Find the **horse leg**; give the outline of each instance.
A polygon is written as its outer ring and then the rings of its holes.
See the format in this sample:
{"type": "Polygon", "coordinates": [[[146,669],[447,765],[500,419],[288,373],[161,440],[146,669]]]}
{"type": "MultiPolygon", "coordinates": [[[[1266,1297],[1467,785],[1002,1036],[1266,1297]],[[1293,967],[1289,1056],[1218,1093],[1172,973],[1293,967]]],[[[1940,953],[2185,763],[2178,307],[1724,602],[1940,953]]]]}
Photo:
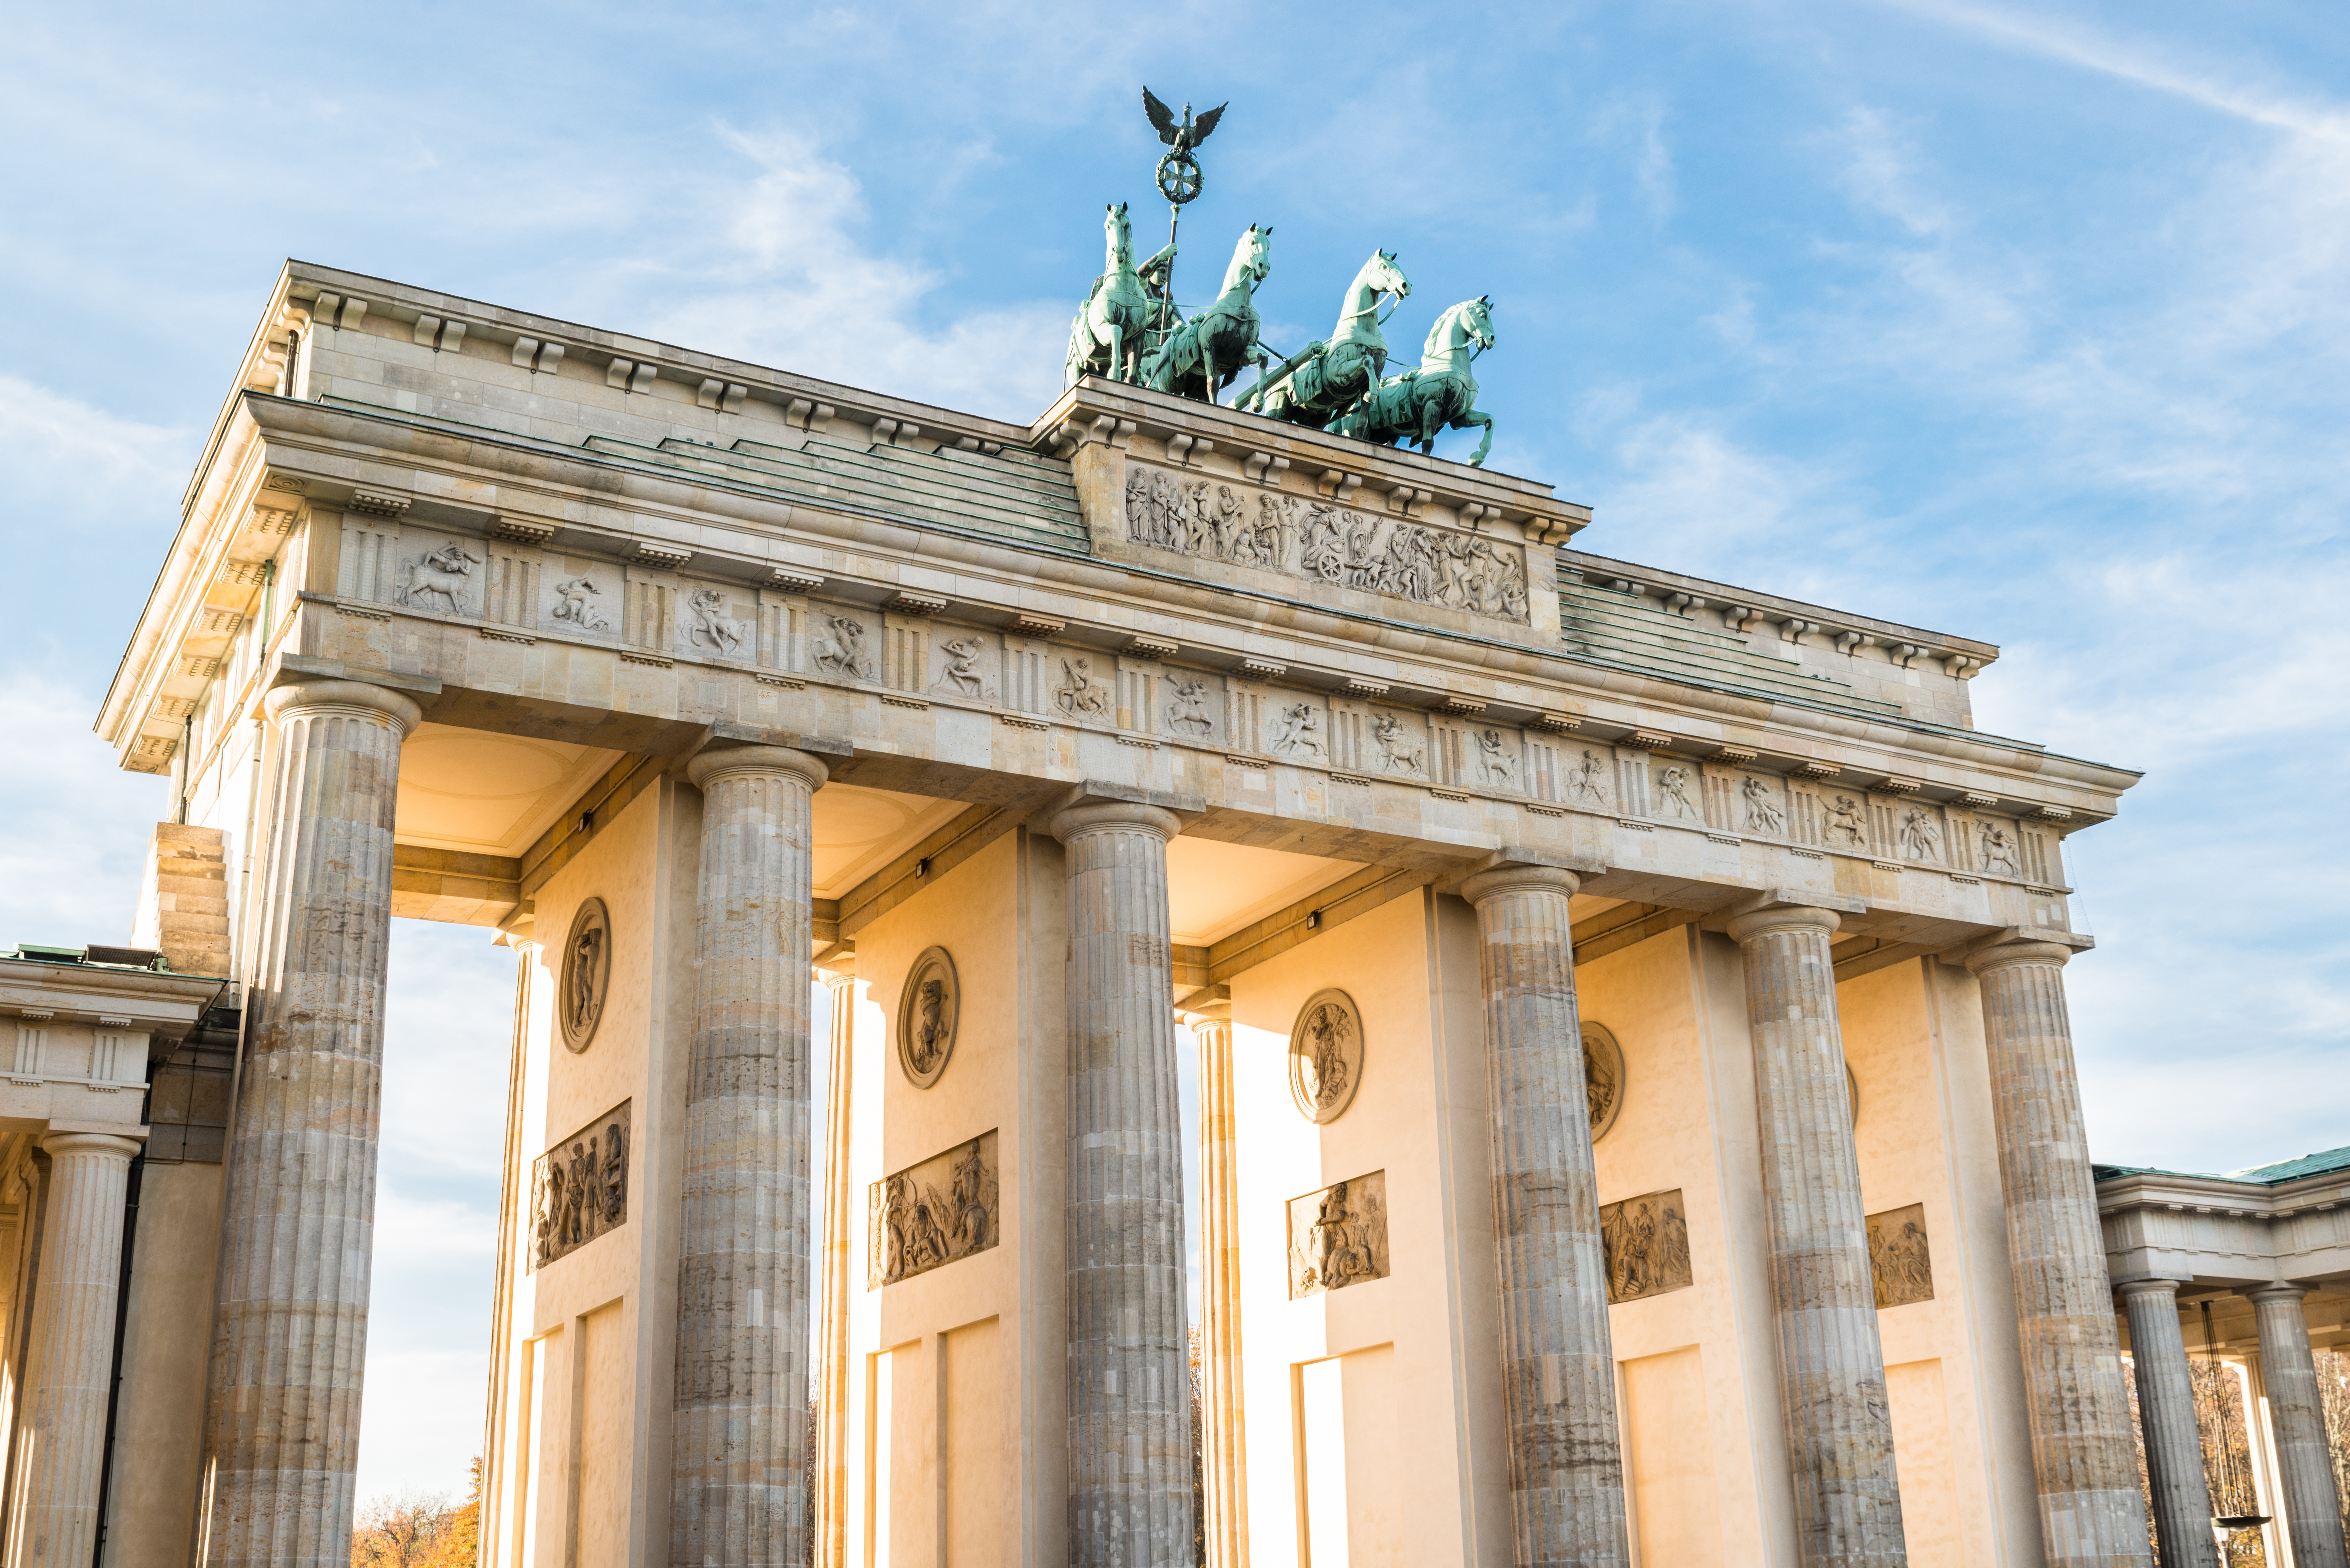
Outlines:
{"type": "Polygon", "coordinates": [[[1493,421],[1492,416],[1472,408],[1452,421],[1453,428],[1464,429],[1473,425],[1482,425],[1483,432],[1480,444],[1469,461],[1470,466],[1481,466],[1490,452],[1493,435],[1493,421]]]}

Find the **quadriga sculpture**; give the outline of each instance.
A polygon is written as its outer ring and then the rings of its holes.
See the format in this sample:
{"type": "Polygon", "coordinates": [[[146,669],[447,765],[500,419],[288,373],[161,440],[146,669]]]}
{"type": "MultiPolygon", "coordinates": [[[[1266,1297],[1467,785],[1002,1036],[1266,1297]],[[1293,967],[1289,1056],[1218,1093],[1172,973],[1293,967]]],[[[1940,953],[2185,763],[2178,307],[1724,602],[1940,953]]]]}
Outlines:
{"type": "Polygon", "coordinates": [[[1380,250],[1364,264],[1346,294],[1336,327],[1327,342],[1315,342],[1273,371],[1243,401],[1240,407],[1292,422],[1320,428],[1378,386],[1388,351],[1377,308],[1386,296],[1399,302],[1409,295],[1410,284],[1396,262],[1394,252],[1380,250]]]}
{"type": "Polygon", "coordinates": [[[1144,361],[1140,379],[1154,389],[1209,401],[1232,382],[1244,365],[1259,363],[1264,355],[1258,342],[1260,317],[1253,302],[1253,291],[1270,274],[1270,226],[1251,225],[1238,242],[1219,296],[1211,306],[1183,321],[1144,361]]]}
{"type": "Polygon", "coordinates": [[[1482,427],[1483,437],[1469,462],[1480,466],[1491,451],[1493,418],[1474,407],[1479,388],[1471,369],[1474,357],[1495,344],[1489,296],[1480,296],[1446,310],[1430,332],[1419,368],[1384,382],[1330,426],[1332,432],[1384,445],[1414,441],[1424,453],[1431,451],[1438,430],[1482,427]]]}
{"type": "MultiPolygon", "coordinates": [[[[1145,344],[1145,332],[1156,307],[1134,263],[1131,227],[1126,202],[1107,205],[1105,221],[1106,252],[1105,270],[1073,320],[1065,369],[1065,385],[1073,386],[1085,374],[1102,374],[1125,382],[1135,380],[1145,344]]],[[[1147,265],[1156,268],[1168,259],[1164,252],[1147,265]]]]}

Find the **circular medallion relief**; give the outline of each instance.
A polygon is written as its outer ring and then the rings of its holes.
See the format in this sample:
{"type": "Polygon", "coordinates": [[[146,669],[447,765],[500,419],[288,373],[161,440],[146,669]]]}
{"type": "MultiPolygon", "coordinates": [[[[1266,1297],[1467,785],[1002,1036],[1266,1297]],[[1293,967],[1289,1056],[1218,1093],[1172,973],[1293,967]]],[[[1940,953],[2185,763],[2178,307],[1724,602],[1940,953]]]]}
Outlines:
{"type": "Polygon", "coordinates": [[[1330,1123],[1346,1111],[1357,1090],[1363,1068],[1364,1032],[1358,1009],[1346,992],[1329,988],[1312,996],[1302,1010],[1293,1031],[1289,1054],[1289,1077],[1295,1101],[1301,1115],[1316,1125],[1330,1123]]]}
{"type": "Polygon", "coordinates": [[[898,1053],[904,1075],[919,1088],[931,1087],[942,1075],[954,1044],[960,1009],[959,983],[952,961],[945,949],[934,946],[921,953],[910,971],[899,1009],[898,1026],[898,1053]]]}
{"type": "Polygon", "coordinates": [[[1626,1081],[1624,1055],[1618,1044],[1606,1026],[1585,1021],[1581,1032],[1590,1133],[1594,1144],[1606,1136],[1614,1125],[1623,1106],[1626,1081]]]}
{"type": "Polygon", "coordinates": [[[574,1053],[586,1051],[592,1040],[605,1005],[611,965],[611,936],[607,908],[598,897],[585,900],[577,909],[564,945],[556,1011],[565,1044],[574,1053]]]}

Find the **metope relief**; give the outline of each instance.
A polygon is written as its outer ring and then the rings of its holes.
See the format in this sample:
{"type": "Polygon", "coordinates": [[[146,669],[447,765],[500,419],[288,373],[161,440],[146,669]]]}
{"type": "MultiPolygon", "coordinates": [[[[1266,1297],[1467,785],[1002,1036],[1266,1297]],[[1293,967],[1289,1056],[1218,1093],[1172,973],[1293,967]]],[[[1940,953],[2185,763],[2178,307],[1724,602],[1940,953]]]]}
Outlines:
{"type": "Polygon", "coordinates": [[[1675,763],[1663,766],[1656,776],[1655,815],[1662,820],[1703,823],[1704,815],[1699,794],[1699,777],[1695,770],[1687,765],[1675,763]]]}
{"type": "Polygon", "coordinates": [[[1372,738],[1378,750],[1378,767],[1383,774],[1423,774],[1426,770],[1427,736],[1424,729],[1408,726],[1392,713],[1381,713],[1373,719],[1371,726],[1372,738]]]}
{"type": "Polygon", "coordinates": [[[451,539],[435,550],[418,557],[402,557],[400,583],[392,597],[402,607],[460,616],[477,614],[479,587],[473,570],[484,564],[484,557],[460,541],[451,539]]]}
{"type": "Polygon", "coordinates": [[[531,1210],[533,1238],[527,1272],[534,1272],[627,1222],[631,1138],[631,1102],[628,1101],[555,1145],[533,1163],[531,1210]]]}
{"type": "Polygon", "coordinates": [[[1921,1203],[1866,1217],[1866,1226],[1877,1306],[1881,1309],[1930,1300],[1934,1293],[1925,1217],[1921,1203]]]}
{"type": "Polygon", "coordinates": [[[1822,841],[1832,846],[1865,850],[1868,843],[1866,819],[1856,800],[1852,796],[1838,794],[1828,798],[1824,806],[1822,841]]]}
{"type": "Polygon", "coordinates": [[[942,947],[933,947],[921,953],[909,973],[899,1012],[898,1053],[903,1072],[917,1087],[927,1088],[935,1085],[945,1070],[955,1042],[960,1009],[959,981],[951,957],[942,947]]]}
{"type": "Polygon", "coordinates": [[[1318,711],[1311,701],[1279,704],[1268,728],[1267,753],[1303,762],[1325,762],[1328,755],[1318,711]]]}
{"type": "Polygon", "coordinates": [[[1288,1206],[1290,1297],[1295,1300],[1388,1276],[1389,1267],[1384,1170],[1332,1184],[1329,1188],[1292,1199],[1288,1206]]]}
{"type": "Polygon", "coordinates": [[[1469,532],[1368,515],[1326,502],[1206,479],[1179,477],[1133,463],[1128,471],[1124,506],[1129,541],[1191,556],[1272,569],[1290,576],[1523,623],[1529,620],[1527,574],[1523,547],[1469,532]]]}
{"type": "Polygon", "coordinates": [[[942,640],[938,650],[941,661],[940,673],[930,688],[935,693],[994,702],[997,693],[981,666],[985,649],[982,638],[974,634],[942,640]]]}
{"type": "Polygon", "coordinates": [[[999,1241],[997,1133],[993,1129],[868,1186],[868,1290],[895,1283],[996,1246],[999,1241]]]}
{"type": "Polygon", "coordinates": [[[1081,655],[1060,655],[1060,672],[1052,694],[1053,705],[1066,718],[1110,722],[1115,714],[1115,695],[1110,686],[1098,679],[1088,658],[1081,655]]]}
{"type": "Polygon", "coordinates": [[[1293,1031],[1289,1054],[1289,1078],[1295,1103],[1300,1114],[1316,1125],[1328,1124],[1347,1110],[1360,1084],[1366,1044],[1360,1012],[1344,991],[1330,989],[1315,993],[1302,1009],[1293,1031]]]}
{"type": "Polygon", "coordinates": [[[1594,751],[1586,749],[1564,773],[1565,798],[1571,804],[1600,809],[1607,808],[1609,798],[1607,785],[1608,764],[1601,760],[1594,751]]]}
{"type": "Polygon", "coordinates": [[[1737,789],[1739,811],[1739,832],[1775,836],[1784,836],[1786,825],[1785,812],[1773,787],[1758,775],[1748,774],[1741,775],[1737,789]]]}
{"type": "Polygon", "coordinates": [[[1214,732],[1215,722],[1210,710],[1211,688],[1207,680],[1177,676],[1170,679],[1171,696],[1165,709],[1169,733],[1194,739],[1205,738],[1214,732]]]}
{"type": "Polygon", "coordinates": [[[610,585],[619,580],[608,570],[591,569],[556,577],[543,614],[544,623],[581,635],[611,636],[617,632],[614,618],[618,607],[610,597],[610,585]]]}
{"type": "Polygon", "coordinates": [[[1622,1050],[1609,1031],[1598,1023],[1583,1023],[1581,1032],[1590,1135],[1595,1144],[1612,1128],[1623,1106],[1625,1085],[1625,1063],[1622,1050]]]}
{"type": "Polygon", "coordinates": [[[1618,1304],[1688,1287],[1693,1283],[1690,1246],[1681,1192],[1678,1189],[1653,1193],[1600,1207],[1601,1233],[1610,1305],[1618,1304]]]}
{"type": "Polygon", "coordinates": [[[869,632],[865,625],[854,617],[837,614],[820,614],[816,618],[811,662],[816,670],[852,681],[871,681],[877,679],[874,662],[868,649],[869,632]]]}
{"type": "Polygon", "coordinates": [[[1995,821],[1985,819],[1981,822],[1979,831],[1979,870],[2014,877],[2022,875],[2015,835],[2009,828],[1995,821]]]}
{"type": "Polygon", "coordinates": [[[690,654],[706,654],[727,659],[747,659],[753,657],[754,621],[735,618],[723,591],[705,587],[693,589],[688,594],[681,631],[681,651],[690,654]]]}
{"type": "Polygon", "coordinates": [[[581,903],[565,941],[556,1000],[559,1026],[567,1047],[574,1053],[584,1052],[592,1041],[603,1011],[610,976],[612,948],[608,912],[600,898],[592,898],[581,903]]]}
{"type": "Polygon", "coordinates": [[[1904,858],[1916,861],[1937,861],[1942,858],[1942,837],[1940,826],[1932,808],[1912,802],[1902,809],[1896,835],[1904,858]]]}

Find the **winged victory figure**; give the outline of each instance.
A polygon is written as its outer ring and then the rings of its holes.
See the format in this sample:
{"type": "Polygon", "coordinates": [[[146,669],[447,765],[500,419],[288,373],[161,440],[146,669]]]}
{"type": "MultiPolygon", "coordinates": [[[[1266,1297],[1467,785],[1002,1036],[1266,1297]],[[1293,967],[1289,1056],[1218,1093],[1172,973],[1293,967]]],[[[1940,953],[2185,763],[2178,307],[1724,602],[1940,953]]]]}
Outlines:
{"type": "Polygon", "coordinates": [[[1180,153],[1185,153],[1200,145],[1211,135],[1228,103],[1200,114],[1194,120],[1191,105],[1186,103],[1180,121],[1167,105],[1156,98],[1146,86],[1143,89],[1144,107],[1149,119],[1163,142],[1180,153]]]}

